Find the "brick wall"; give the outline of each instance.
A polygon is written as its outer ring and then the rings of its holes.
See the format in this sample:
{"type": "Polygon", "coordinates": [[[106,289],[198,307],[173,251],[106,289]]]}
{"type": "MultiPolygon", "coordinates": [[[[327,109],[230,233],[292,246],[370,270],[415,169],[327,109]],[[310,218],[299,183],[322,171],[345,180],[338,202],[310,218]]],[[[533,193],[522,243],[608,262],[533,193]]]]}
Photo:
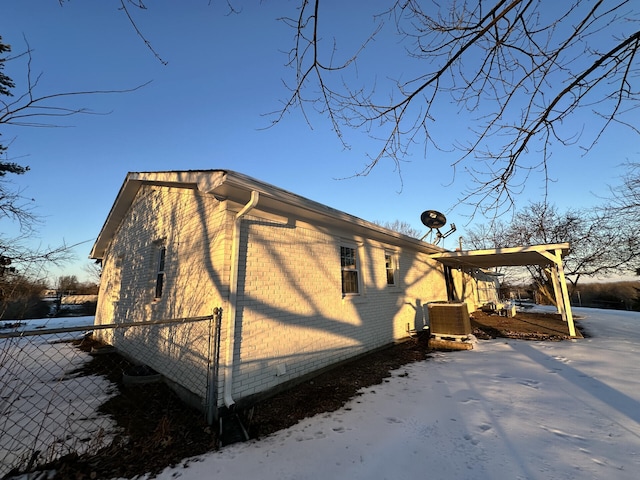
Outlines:
{"type": "MultiPolygon", "coordinates": [[[[96,320],[97,324],[181,318],[210,315],[215,307],[223,305],[228,294],[229,249],[225,229],[229,220],[224,206],[213,197],[188,189],[142,186],[105,255],[96,320]],[[166,248],[163,292],[161,298],[155,298],[159,248],[166,248]]],[[[154,327],[102,332],[103,339],[131,357],[150,366],[202,398],[206,398],[209,342],[209,324],[205,323],[160,328],[154,327]]]]}
{"type": "Polygon", "coordinates": [[[244,221],[241,249],[242,274],[240,281],[238,311],[243,317],[237,333],[234,382],[234,395],[237,399],[271,389],[279,384],[375,348],[389,344],[408,335],[407,329],[423,328],[427,301],[446,300],[446,292],[441,267],[424,255],[350,235],[345,232],[331,232],[299,221],[282,224],[254,219],[244,221]],[[360,295],[344,296],[341,289],[340,244],[356,245],[358,251],[360,282],[360,295]],[[390,252],[397,263],[396,286],[388,286],[384,252],[390,252]]]}
{"type": "MultiPolygon", "coordinates": [[[[294,216],[272,220],[258,208],[242,221],[240,248],[238,302],[234,357],[233,396],[237,400],[265,391],[303,375],[406,337],[409,330],[422,328],[426,321],[427,302],[446,300],[446,290],[441,266],[426,255],[390,244],[381,243],[328,225],[316,226],[294,216]],[[341,286],[340,245],[356,246],[361,289],[358,295],[343,295],[341,286]],[[392,256],[395,266],[395,285],[388,285],[385,252],[392,256]]],[[[226,203],[194,190],[152,186],[142,186],[106,253],[96,323],[127,322],[207,315],[220,305],[224,310],[220,339],[222,348],[226,345],[232,226],[235,214],[226,203]],[[161,298],[155,299],[158,253],[161,248],[166,248],[163,292],[161,298]]],[[[111,334],[107,340],[203,398],[207,395],[207,373],[208,331],[193,324],[187,329],[152,329],[111,334]]],[[[222,403],[223,368],[221,367],[216,386],[218,405],[222,403]]],[[[220,354],[220,363],[224,363],[225,351],[220,354]]]]}

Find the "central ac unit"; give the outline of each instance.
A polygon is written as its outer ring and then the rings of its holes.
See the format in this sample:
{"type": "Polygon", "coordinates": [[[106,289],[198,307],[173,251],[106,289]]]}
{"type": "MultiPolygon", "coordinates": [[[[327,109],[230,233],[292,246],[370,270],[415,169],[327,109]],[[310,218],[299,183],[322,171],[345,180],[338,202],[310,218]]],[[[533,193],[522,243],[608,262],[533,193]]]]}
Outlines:
{"type": "Polygon", "coordinates": [[[428,309],[430,329],[430,334],[438,336],[463,336],[471,334],[471,328],[470,319],[466,303],[433,303],[428,305],[428,309]]]}

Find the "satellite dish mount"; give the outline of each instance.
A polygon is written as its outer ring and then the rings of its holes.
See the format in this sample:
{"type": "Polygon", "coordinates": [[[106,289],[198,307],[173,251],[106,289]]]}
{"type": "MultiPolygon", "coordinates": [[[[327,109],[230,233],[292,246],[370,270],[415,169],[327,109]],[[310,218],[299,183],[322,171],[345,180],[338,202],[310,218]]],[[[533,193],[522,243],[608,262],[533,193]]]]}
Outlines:
{"type": "Polygon", "coordinates": [[[440,240],[447,237],[456,231],[456,226],[452,223],[449,231],[441,234],[440,228],[446,225],[446,217],[440,212],[433,210],[426,210],[421,215],[421,222],[430,230],[420,239],[422,240],[430,233],[434,230],[436,231],[436,238],[434,244],[437,245],[440,240]]]}

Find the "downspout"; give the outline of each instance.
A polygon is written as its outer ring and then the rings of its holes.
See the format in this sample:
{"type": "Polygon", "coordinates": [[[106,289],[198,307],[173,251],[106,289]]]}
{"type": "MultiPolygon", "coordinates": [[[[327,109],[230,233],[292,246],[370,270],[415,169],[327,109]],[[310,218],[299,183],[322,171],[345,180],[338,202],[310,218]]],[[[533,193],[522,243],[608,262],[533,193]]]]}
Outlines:
{"type": "Polygon", "coordinates": [[[225,406],[229,408],[233,406],[235,402],[232,396],[233,376],[233,363],[235,344],[236,318],[239,263],[240,251],[240,245],[241,223],[243,217],[258,205],[259,197],[259,192],[254,190],[248,203],[236,214],[233,227],[232,238],[231,267],[229,286],[229,311],[227,317],[226,342],[226,353],[224,375],[224,384],[223,389],[225,406]]]}

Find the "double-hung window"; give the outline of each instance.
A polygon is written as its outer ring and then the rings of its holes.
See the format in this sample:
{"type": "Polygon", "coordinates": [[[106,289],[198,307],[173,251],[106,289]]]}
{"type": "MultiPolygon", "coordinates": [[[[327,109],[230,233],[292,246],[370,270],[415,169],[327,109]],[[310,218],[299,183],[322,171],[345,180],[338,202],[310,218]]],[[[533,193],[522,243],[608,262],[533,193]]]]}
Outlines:
{"type": "Polygon", "coordinates": [[[391,286],[396,285],[396,277],[395,279],[396,264],[395,259],[393,254],[389,252],[385,252],[385,261],[386,275],[387,285],[391,286]]]}
{"type": "Polygon", "coordinates": [[[163,289],[165,281],[165,270],[166,248],[165,246],[160,246],[157,251],[157,268],[156,277],[155,294],[154,298],[157,300],[162,297],[163,289]]]}
{"type": "Polygon", "coordinates": [[[359,273],[357,255],[357,251],[355,247],[349,246],[341,246],[340,249],[341,269],[342,279],[342,294],[359,294],[359,273]]]}

